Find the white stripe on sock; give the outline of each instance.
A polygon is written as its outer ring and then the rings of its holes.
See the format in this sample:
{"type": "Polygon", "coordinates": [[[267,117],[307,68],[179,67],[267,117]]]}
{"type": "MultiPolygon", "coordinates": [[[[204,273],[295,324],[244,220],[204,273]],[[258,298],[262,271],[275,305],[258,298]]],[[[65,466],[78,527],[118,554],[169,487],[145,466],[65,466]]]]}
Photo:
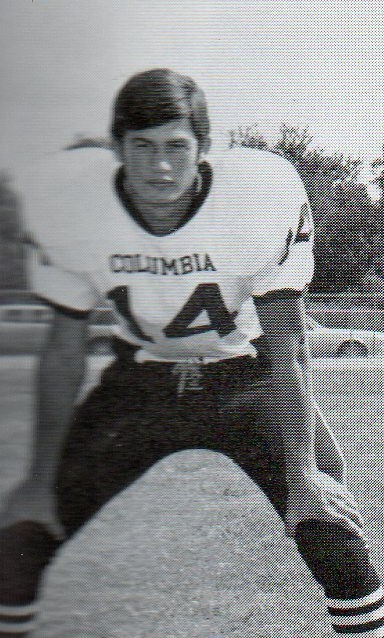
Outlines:
{"type": "Polygon", "coordinates": [[[28,604],[19,606],[7,605],[0,605],[0,615],[23,616],[32,614],[36,614],[38,611],[38,604],[35,602],[28,604]]]}
{"type": "Polygon", "coordinates": [[[357,599],[350,599],[346,600],[338,599],[333,599],[327,598],[327,606],[342,609],[356,608],[358,607],[368,605],[376,602],[382,598],[384,594],[383,588],[380,586],[376,591],[364,597],[357,599]]]}
{"type": "Polygon", "coordinates": [[[334,633],[335,638],[384,638],[384,627],[375,629],[364,632],[354,633],[353,634],[349,633],[334,633]]]}
{"type": "Polygon", "coordinates": [[[10,623],[0,622],[0,638],[2,632],[14,634],[16,636],[19,634],[24,634],[25,632],[29,632],[33,631],[36,627],[36,623],[33,621],[29,621],[24,623],[18,622],[20,623],[10,623]]]}
{"type": "Polygon", "coordinates": [[[361,614],[353,616],[330,616],[332,623],[336,625],[358,625],[358,624],[371,622],[383,618],[384,620],[384,606],[381,606],[380,608],[371,612],[361,614]]]}

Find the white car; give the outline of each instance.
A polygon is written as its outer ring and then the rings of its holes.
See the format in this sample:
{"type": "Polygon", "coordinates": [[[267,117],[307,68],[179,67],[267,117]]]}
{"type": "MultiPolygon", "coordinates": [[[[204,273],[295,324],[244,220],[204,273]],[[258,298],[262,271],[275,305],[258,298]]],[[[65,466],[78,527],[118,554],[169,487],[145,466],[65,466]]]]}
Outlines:
{"type": "Polygon", "coordinates": [[[332,328],[326,327],[317,322],[313,317],[307,315],[306,328],[309,341],[310,350],[313,357],[325,357],[334,356],[341,357],[372,356],[384,356],[384,332],[343,328],[332,328]]]}
{"type": "MultiPolygon", "coordinates": [[[[32,304],[0,304],[0,354],[36,354],[41,347],[48,328],[52,313],[50,308],[42,305],[32,304]]],[[[313,357],[340,356],[338,357],[375,356],[384,356],[384,332],[343,328],[329,328],[320,324],[311,316],[307,315],[306,328],[309,340],[310,350],[313,357]]],[[[88,350],[89,354],[108,355],[112,354],[111,341],[111,336],[116,320],[112,310],[108,308],[99,308],[92,312],[88,340],[88,350]]]]}
{"type": "MultiPolygon", "coordinates": [[[[52,310],[47,306],[35,304],[0,304],[0,355],[23,354],[37,354],[41,348],[52,317],[52,310]]],[[[112,354],[111,337],[113,325],[116,321],[112,310],[108,308],[100,308],[93,311],[90,322],[87,345],[89,354],[107,355],[112,354]]]]}
{"type": "MultiPolygon", "coordinates": [[[[341,357],[384,356],[384,332],[343,328],[331,328],[323,326],[308,314],[306,320],[306,329],[311,353],[313,357],[341,357]]],[[[91,353],[96,354],[112,354],[109,336],[113,315],[111,311],[106,309],[100,309],[95,312],[91,323],[89,344],[91,353]]]]}

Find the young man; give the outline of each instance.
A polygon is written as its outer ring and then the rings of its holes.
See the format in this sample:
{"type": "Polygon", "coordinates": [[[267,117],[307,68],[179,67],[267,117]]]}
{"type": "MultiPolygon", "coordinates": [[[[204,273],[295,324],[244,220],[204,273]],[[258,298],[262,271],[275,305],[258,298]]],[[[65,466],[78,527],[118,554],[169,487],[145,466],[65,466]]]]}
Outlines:
{"type": "Polygon", "coordinates": [[[112,135],[120,165],[115,168],[108,154],[87,150],[64,154],[37,178],[34,170],[22,180],[31,256],[31,276],[36,292],[54,307],[54,319],[40,362],[34,455],[27,479],[12,493],[2,519],[1,546],[0,633],[2,637],[26,636],[35,622],[37,589],[42,571],[61,542],[72,535],[110,499],[167,454],[190,448],[208,448],[230,456],[264,491],[284,521],[288,532],[317,581],[324,587],[329,612],[336,634],[370,637],[384,637],[383,593],[376,573],[369,560],[354,499],[343,484],[340,453],[313,400],[304,322],[303,292],[312,275],[312,222],[305,190],[293,166],[276,155],[249,149],[231,149],[209,164],[205,158],[209,148],[209,123],[204,95],[191,79],[162,68],[133,76],[121,90],[115,104],[112,135]],[[116,359],[103,375],[101,383],[70,416],[84,373],[87,317],[100,298],[107,299],[116,312],[121,327],[114,341],[116,359]]]}

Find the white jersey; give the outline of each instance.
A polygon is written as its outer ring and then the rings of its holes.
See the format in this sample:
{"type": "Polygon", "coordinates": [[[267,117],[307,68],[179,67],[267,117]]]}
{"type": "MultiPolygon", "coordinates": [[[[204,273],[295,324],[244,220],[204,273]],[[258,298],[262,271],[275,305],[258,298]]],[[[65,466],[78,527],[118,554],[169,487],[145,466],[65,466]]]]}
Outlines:
{"type": "Polygon", "coordinates": [[[81,311],[91,309],[103,299],[114,307],[119,323],[118,336],[139,347],[138,360],[150,359],[179,361],[197,357],[207,361],[256,353],[251,341],[263,334],[251,296],[299,294],[311,280],[313,272],[312,239],[312,220],[305,190],[294,167],[279,156],[263,151],[239,148],[229,149],[217,160],[212,162],[213,177],[210,189],[194,214],[176,230],[164,236],[156,236],[146,229],[126,207],[117,193],[115,179],[119,167],[110,153],[91,149],[62,153],[42,171],[32,171],[21,180],[26,227],[32,238],[30,273],[32,286],[37,294],[52,303],[81,311]]]}

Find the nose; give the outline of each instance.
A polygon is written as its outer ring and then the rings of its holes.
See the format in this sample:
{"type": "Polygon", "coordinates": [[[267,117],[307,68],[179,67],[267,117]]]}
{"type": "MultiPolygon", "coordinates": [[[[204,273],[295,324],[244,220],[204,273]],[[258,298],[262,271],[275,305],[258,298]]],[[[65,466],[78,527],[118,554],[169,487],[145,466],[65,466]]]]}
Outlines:
{"type": "Polygon", "coordinates": [[[166,154],[163,150],[159,149],[155,149],[153,153],[152,160],[152,165],[155,170],[163,173],[168,172],[172,169],[171,164],[166,154]]]}

